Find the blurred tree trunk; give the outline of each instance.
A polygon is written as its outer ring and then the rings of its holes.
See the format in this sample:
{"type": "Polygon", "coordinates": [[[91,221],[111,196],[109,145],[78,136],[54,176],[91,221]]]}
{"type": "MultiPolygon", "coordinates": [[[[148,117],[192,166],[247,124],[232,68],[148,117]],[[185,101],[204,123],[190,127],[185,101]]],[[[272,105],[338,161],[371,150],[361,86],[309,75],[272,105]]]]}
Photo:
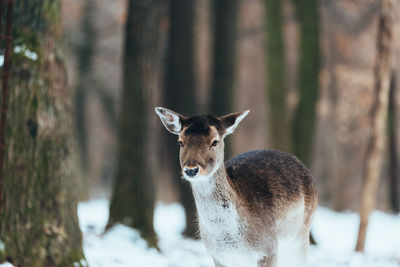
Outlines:
{"type": "Polygon", "coordinates": [[[396,119],[396,110],[400,105],[396,97],[397,92],[398,88],[396,77],[392,74],[391,84],[390,88],[389,99],[388,129],[389,143],[389,177],[390,181],[389,185],[390,197],[390,202],[392,210],[396,213],[400,211],[399,188],[399,169],[400,171],[399,160],[400,160],[398,152],[399,141],[398,139],[399,133],[396,131],[399,127],[399,122],[397,117],[396,119]]]}
{"type": "Polygon", "coordinates": [[[267,87],[270,110],[270,133],[272,145],[272,148],[288,152],[291,152],[290,127],[287,105],[286,107],[286,96],[285,71],[284,48],[283,36],[282,15],[282,4],[281,0],[269,1],[271,0],[266,0],[266,35],[267,40],[266,44],[267,64],[267,87]]]}
{"type": "Polygon", "coordinates": [[[366,236],[370,213],[375,206],[376,195],[383,156],[386,132],[386,125],[388,108],[391,71],[392,42],[393,4],[392,0],[382,0],[381,5],[381,16],[379,22],[379,26],[377,40],[377,46],[376,63],[374,75],[375,82],[374,91],[375,99],[371,114],[371,123],[372,133],[370,139],[363,170],[365,175],[361,198],[360,219],[360,223],[357,242],[355,251],[364,251],[366,236]]]}
{"type": "Polygon", "coordinates": [[[376,60],[375,56],[380,5],[380,0],[372,0],[363,2],[342,0],[323,0],[319,2],[320,8],[320,28],[321,66],[319,78],[320,86],[318,97],[312,161],[311,166],[318,188],[320,203],[331,207],[337,210],[349,209],[356,210],[359,206],[359,197],[361,190],[363,173],[361,168],[355,168],[355,166],[361,166],[366,156],[369,139],[371,132],[370,119],[370,113],[374,99],[374,80],[373,73],[376,60]]]}
{"type": "MultiPolygon", "coordinates": [[[[170,21],[169,42],[167,55],[166,76],[166,86],[164,96],[166,106],[187,116],[195,115],[197,111],[197,103],[195,99],[196,82],[194,66],[195,62],[194,25],[194,13],[195,1],[179,0],[172,0],[169,7],[170,21]]],[[[183,234],[189,237],[195,237],[198,231],[196,221],[196,216],[195,205],[190,185],[181,180],[181,172],[178,158],[179,152],[179,147],[177,143],[177,137],[166,132],[164,135],[166,146],[164,158],[173,174],[173,178],[179,188],[181,201],[184,207],[186,215],[186,228],[183,234]]]]}
{"type": "Polygon", "coordinates": [[[299,102],[294,116],[292,138],[293,153],[309,167],[310,153],[312,145],[315,114],[315,107],[317,98],[318,90],[319,58],[319,21],[317,0],[294,0],[297,16],[300,23],[300,60],[298,68],[299,96],[299,102]]]}
{"type": "Polygon", "coordinates": [[[391,87],[390,99],[389,118],[389,172],[390,180],[389,184],[390,202],[392,210],[396,212],[400,212],[400,83],[399,79],[400,75],[400,25],[399,21],[400,15],[400,2],[395,0],[393,10],[395,19],[393,26],[393,63],[391,87]]]}
{"type": "Polygon", "coordinates": [[[161,59],[160,48],[161,17],[164,3],[160,0],[130,0],[125,31],[123,86],[122,94],[119,126],[117,170],[110,206],[110,214],[107,229],[111,227],[118,222],[136,228],[150,246],[157,246],[157,238],[153,228],[153,217],[155,196],[152,175],[152,169],[149,163],[149,113],[148,104],[150,100],[149,94],[155,86],[158,86],[159,72],[158,66],[161,59]]]}
{"type": "MultiPolygon", "coordinates": [[[[228,1],[222,0],[215,0],[213,8],[214,29],[213,32],[213,57],[212,78],[210,96],[210,112],[215,116],[223,115],[234,112],[233,100],[236,70],[237,52],[238,18],[239,4],[239,0],[232,0],[228,1]]],[[[227,139],[225,145],[225,155],[230,158],[232,149],[230,139],[227,139]]]]}
{"type": "Polygon", "coordinates": [[[71,172],[75,167],[71,156],[72,147],[72,116],[70,106],[70,92],[67,86],[62,47],[59,1],[16,1],[14,13],[13,44],[18,48],[12,59],[5,162],[4,200],[0,216],[0,261],[7,260],[18,266],[40,267],[45,266],[86,266],[81,244],[81,234],[78,223],[74,180],[76,176],[71,172]]]}
{"type": "Polygon", "coordinates": [[[78,72],[77,83],[74,100],[75,110],[75,118],[77,137],[79,144],[81,160],[81,167],[86,175],[88,171],[88,152],[87,129],[87,105],[88,93],[92,85],[89,80],[90,76],[94,45],[94,39],[95,39],[92,19],[93,5],[93,0],[87,0],[85,5],[83,18],[81,23],[82,31],[81,41],[78,45],[77,50],[77,66],[78,72]]]}
{"type": "Polygon", "coordinates": [[[240,1],[238,24],[237,57],[236,78],[234,93],[234,111],[238,111],[251,109],[251,113],[241,122],[241,126],[236,130],[235,134],[230,137],[232,141],[232,155],[236,155],[247,151],[269,147],[268,125],[269,124],[267,100],[266,83],[265,38],[265,0],[255,0],[251,1],[240,1]]]}
{"type": "Polygon", "coordinates": [[[194,28],[195,58],[195,62],[196,90],[196,99],[197,113],[204,114],[209,111],[208,94],[210,90],[210,86],[212,75],[212,71],[211,69],[213,61],[212,56],[213,34],[212,7],[214,4],[214,0],[204,0],[200,1],[195,1],[194,14],[195,19],[194,28]]]}

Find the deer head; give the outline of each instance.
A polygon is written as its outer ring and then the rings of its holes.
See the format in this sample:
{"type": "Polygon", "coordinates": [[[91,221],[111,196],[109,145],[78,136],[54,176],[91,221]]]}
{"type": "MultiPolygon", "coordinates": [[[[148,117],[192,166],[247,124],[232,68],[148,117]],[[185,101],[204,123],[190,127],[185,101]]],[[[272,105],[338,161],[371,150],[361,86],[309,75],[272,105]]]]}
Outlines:
{"type": "Polygon", "coordinates": [[[180,147],[180,163],[182,170],[183,177],[192,182],[204,180],[212,176],[216,171],[224,162],[224,138],[233,132],[239,124],[249,112],[249,109],[243,112],[235,113],[216,118],[208,115],[204,116],[185,117],[180,114],[168,109],[156,106],[155,110],[167,130],[174,134],[178,135],[178,144],[180,147]]]}

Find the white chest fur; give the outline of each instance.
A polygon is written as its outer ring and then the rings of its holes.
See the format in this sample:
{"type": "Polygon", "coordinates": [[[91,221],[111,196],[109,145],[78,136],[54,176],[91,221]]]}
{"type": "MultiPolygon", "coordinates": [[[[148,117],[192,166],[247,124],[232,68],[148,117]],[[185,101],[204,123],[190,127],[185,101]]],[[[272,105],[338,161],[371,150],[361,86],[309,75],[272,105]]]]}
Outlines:
{"type": "Polygon", "coordinates": [[[240,267],[256,266],[261,255],[251,249],[245,235],[246,225],[241,219],[234,204],[211,189],[216,185],[212,185],[206,189],[202,188],[194,188],[201,236],[207,248],[214,258],[221,264],[225,266],[240,267]]]}

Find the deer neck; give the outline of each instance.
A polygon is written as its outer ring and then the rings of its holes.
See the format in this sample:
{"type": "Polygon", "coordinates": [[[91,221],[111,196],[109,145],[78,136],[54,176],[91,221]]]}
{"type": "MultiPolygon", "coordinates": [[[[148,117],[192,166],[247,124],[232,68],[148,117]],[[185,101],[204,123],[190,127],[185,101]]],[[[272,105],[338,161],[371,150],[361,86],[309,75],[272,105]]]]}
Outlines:
{"type": "Polygon", "coordinates": [[[201,209],[201,206],[205,207],[209,206],[206,203],[225,207],[230,206],[235,203],[235,193],[233,189],[228,180],[226,169],[223,162],[220,167],[214,172],[213,176],[206,180],[196,183],[192,183],[192,187],[194,196],[198,209],[201,209]]]}

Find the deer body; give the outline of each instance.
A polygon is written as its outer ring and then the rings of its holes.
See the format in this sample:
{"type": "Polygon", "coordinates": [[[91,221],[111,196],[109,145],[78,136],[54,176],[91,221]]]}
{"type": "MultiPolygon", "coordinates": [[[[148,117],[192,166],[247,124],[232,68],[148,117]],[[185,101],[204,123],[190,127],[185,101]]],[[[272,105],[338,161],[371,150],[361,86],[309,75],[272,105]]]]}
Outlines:
{"type": "Polygon", "coordinates": [[[223,138],[234,130],[247,113],[238,113],[219,118],[204,116],[188,118],[164,108],[156,108],[157,112],[167,129],[180,136],[179,140],[181,146],[180,157],[184,178],[191,183],[198,213],[198,220],[201,237],[214,260],[216,266],[236,267],[261,266],[305,266],[306,257],[309,244],[309,233],[312,216],[317,204],[315,187],[309,172],[300,161],[286,153],[272,150],[259,150],[241,154],[224,163],[223,158],[223,138]],[[286,247],[290,250],[284,255],[286,247]]]}

